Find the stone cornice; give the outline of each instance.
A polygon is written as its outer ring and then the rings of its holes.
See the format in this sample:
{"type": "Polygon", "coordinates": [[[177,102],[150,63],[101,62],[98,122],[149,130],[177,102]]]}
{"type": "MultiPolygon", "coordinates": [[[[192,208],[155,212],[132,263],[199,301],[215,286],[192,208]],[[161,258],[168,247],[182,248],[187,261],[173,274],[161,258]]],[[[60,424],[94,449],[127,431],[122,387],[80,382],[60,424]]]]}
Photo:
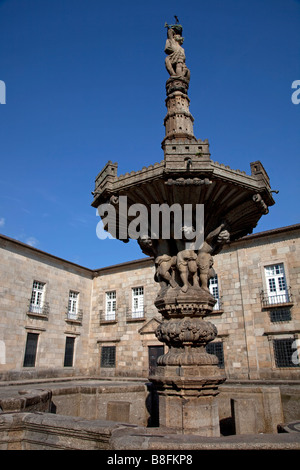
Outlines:
{"type": "Polygon", "coordinates": [[[163,161],[154,163],[137,171],[133,171],[117,176],[117,163],[108,162],[104,169],[98,175],[96,179],[95,186],[94,199],[92,203],[92,207],[98,207],[98,205],[108,200],[109,196],[120,191],[125,191],[131,187],[140,185],[156,179],[167,179],[172,175],[175,177],[190,178],[199,177],[200,173],[204,178],[206,176],[216,180],[222,180],[234,185],[239,185],[251,191],[262,191],[267,201],[268,205],[273,205],[274,201],[270,190],[269,183],[266,173],[262,171],[255,174],[248,175],[246,172],[239,170],[233,170],[229,166],[204,158],[193,156],[191,168],[187,171],[184,155],[178,154],[176,150],[173,157],[170,153],[163,161]],[[113,173],[108,175],[110,169],[113,173]],[[108,172],[104,171],[108,168],[108,172]]]}

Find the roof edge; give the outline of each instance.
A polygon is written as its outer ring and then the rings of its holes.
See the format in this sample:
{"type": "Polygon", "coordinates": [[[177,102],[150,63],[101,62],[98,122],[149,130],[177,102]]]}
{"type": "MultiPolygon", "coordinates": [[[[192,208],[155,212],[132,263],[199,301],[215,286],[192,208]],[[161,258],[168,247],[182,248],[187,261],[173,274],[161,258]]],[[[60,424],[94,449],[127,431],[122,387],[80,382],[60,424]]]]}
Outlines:
{"type": "Polygon", "coordinates": [[[0,240],[2,239],[3,240],[22,247],[31,251],[50,258],[54,259],[65,264],[71,265],[71,266],[85,271],[93,275],[94,270],[75,263],[71,261],[65,259],[44,251],[32,246],[25,243],[2,234],[0,234],[0,240]]]}
{"type": "Polygon", "coordinates": [[[257,238],[261,238],[278,234],[291,231],[298,230],[300,229],[300,223],[296,224],[277,228],[251,234],[245,236],[241,238],[230,243],[231,245],[236,244],[238,244],[249,240],[257,238]]]}
{"type": "MultiPolygon", "coordinates": [[[[122,263],[111,265],[96,269],[91,269],[67,260],[46,252],[15,239],[14,239],[0,233],[0,239],[22,247],[34,252],[42,255],[56,260],[63,263],[88,272],[91,276],[95,277],[99,274],[111,271],[116,269],[122,269],[131,266],[131,267],[141,265],[146,263],[147,264],[152,265],[155,260],[151,257],[147,257],[134,260],[127,261],[122,263]]],[[[286,232],[289,232],[300,229],[300,223],[292,225],[268,230],[248,235],[238,240],[231,242],[230,245],[236,245],[254,239],[275,235],[286,232]]]]}

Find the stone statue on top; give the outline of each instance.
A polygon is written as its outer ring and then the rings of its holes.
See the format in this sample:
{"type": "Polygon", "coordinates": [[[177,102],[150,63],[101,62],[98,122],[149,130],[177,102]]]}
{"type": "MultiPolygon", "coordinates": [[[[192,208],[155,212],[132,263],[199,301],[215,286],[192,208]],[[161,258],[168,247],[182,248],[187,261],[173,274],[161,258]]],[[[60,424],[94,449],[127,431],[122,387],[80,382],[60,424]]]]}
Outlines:
{"type": "Polygon", "coordinates": [[[177,18],[175,15],[176,25],[168,25],[167,22],[164,26],[168,28],[167,37],[165,48],[165,52],[167,55],[165,62],[166,67],[171,77],[183,77],[189,81],[190,77],[190,71],[187,67],[185,63],[185,52],[182,46],[184,39],[182,36],[182,27],[179,23],[177,18]]]}

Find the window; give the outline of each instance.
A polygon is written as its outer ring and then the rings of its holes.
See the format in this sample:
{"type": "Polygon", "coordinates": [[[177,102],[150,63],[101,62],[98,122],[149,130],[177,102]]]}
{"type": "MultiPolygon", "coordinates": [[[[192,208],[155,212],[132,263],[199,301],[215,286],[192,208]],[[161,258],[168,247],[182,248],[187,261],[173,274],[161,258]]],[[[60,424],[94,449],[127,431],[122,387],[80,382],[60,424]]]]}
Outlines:
{"type": "Polygon", "coordinates": [[[74,291],[69,291],[68,311],[68,318],[72,319],[76,319],[77,318],[78,310],[78,303],[79,293],[74,291]]]}
{"type": "Polygon", "coordinates": [[[102,346],[101,351],[101,367],[106,368],[108,368],[115,367],[116,363],[116,347],[114,346],[102,346]]]}
{"type": "Polygon", "coordinates": [[[39,314],[43,313],[44,303],[45,287],[45,283],[44,283],[34,280],[33,283],[32,291],[29,309],[30,312],[39,314]]]}
{"type": "Polygon", "coordinates": [[[6,364],[6,346],[4,341],[2,340],[0,340],[0,365],[2,364],[6,364]]]}
{"type": "Polygon", "coordinates": [[[215,305],[214,306],[214,310],[220,310],[220,303],[219,292],[218,281],[218,277],[216,274],[216,276],[210,279],[209,282],[209,290],[210,292],[216,300],[217,301],[215,305]]]}
{"type": "Polygon", "coordinates": [[[66,337],[65,349],[64,366],[65,367],[71,367],[73,366],[74,348],[75,342],[75,338],[73,337],[66,337]]]}
{"type": "Polygon", "coordinates": [[[272,265],[265,267],[265,273],[267,288],[267,304],[270,305],[285,303],[289,302],[289,297],[286,282],[284,268],[283,263],[272,265]]]}
{"type": "Polygon", "coordinates": [[[37,350],[38,336],[40,335],[33,333],[28,333],[27,336],[25,351],[23,366],[24,367],[35,367],[36,356],[37,350]]]}
{"type": "Polygon", "coordinates": [[[144,316],[144,288],[142,287],[133,287],[132,292],[132,318],[143,318],[144,316]]]}
{"type": "Polygon", "coordinates": [[[219,361],[218,366],[220,368],[224,368],[225,366],[224,361],[223,342],[221,341],[215,341],[217,342],[212,342],[207,344],[206,347],[206,352],[210,354],[216,355],[219,361]]]}
{"type": "Polygon", "coordinates": [[[107,321],[114,321],[116,318],[116,291],[109,291],[111,292],[106,292],[106,300],[105,319],[107,321]]]}
{"type": "Polygon", "coordinates": [[[289,367],[299,367],[299,358],[296,358],[297,360],[294,359],[297,354],[296,345],[295,347],[296,340],[293,338],[285,338],[283,339],[274,339],[273,342],[274,353],[275,363],[276,367],[280,368],[289,367]]]}
{"type": "Polygon", "coordinates": [[[164,346],[148,346],[148,351],[149,371],[149,375],[154,375],[157,367],[157,362],[158,358],[164,354],[164,346]]]}
{"type": "Polygon", "coordinates": [[[132,318],[143,318],[144,316],[144,291],[143,287],[135,287],[137,288],[132,288],[132,318]]]}
{"type": "Polygon", "coordinates": [[[284,322],[291,321],[291,312],[290,308],[276,308],[270,310],[270,321],[273,322],[284,322]]]}

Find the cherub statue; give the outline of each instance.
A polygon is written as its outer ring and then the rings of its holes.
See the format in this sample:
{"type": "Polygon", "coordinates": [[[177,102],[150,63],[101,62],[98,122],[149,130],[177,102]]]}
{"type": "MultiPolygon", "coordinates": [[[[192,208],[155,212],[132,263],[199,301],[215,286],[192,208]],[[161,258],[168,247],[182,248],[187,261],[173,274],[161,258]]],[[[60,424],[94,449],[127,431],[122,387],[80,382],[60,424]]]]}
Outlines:
{"type": "Polygon", "coordinates": [[[198,282],[197,267],[197,255],[193,248],[193,243],[190,243],[191,247],[189,249],[185,249],[186,241],[189,240],[189,234],[195,232],[193,227],[184,226],[181,230],[183,235],[183,239],[178,240],[177,243],[178,252],[177,255],[177,269],[179,273],[183,285],[181,288],[181,292],[187,292],[189,285],[189,278],[192,277],[192,285],[196,286],[198,282]]]}
{"type": "Polygon", "coordinates": [[[214,255],[221,251],[222,248],[225,243],[229,243],[230,239],[230,233],[225,229],[225,225],[223,222],[220,226],[213,231],[209,233],[200,249],[198,250],[197,259],[197,263],[199,270],[199,277],[200,285],[204,290],[209,291],[208,284],[209,279],[215,276],[215,273],[213,269],[213,255],[214,255]]]}
{"type": "Polygon", "coordinates": [[[172,287],[177,287],[177,284],[174,278],[174,269],[172,268],[176,266],[176,256],[172,256],[169,252],[168,240],[160,240],[152,239],[147,235],[139,237],[138,242],[139,244],[145,254],[155,257],[155,261],[156,271],[154,278],[156,282],[159,282],[162,288],[166,287],[168,284],[172,287]]]}
{"type": "Polygon", "coordinates": [[[183,285],[181,288],[181,292],[187,292],[189,285],[189,276],[192,275],[192,282],[193,286],[196,286],[198,281],[197,268],[197,254],[192,250],[187,249],[182,251],[178,252],[177,257],[177,268],[179,272],[182,283],[183,281],[183,285]]]}

